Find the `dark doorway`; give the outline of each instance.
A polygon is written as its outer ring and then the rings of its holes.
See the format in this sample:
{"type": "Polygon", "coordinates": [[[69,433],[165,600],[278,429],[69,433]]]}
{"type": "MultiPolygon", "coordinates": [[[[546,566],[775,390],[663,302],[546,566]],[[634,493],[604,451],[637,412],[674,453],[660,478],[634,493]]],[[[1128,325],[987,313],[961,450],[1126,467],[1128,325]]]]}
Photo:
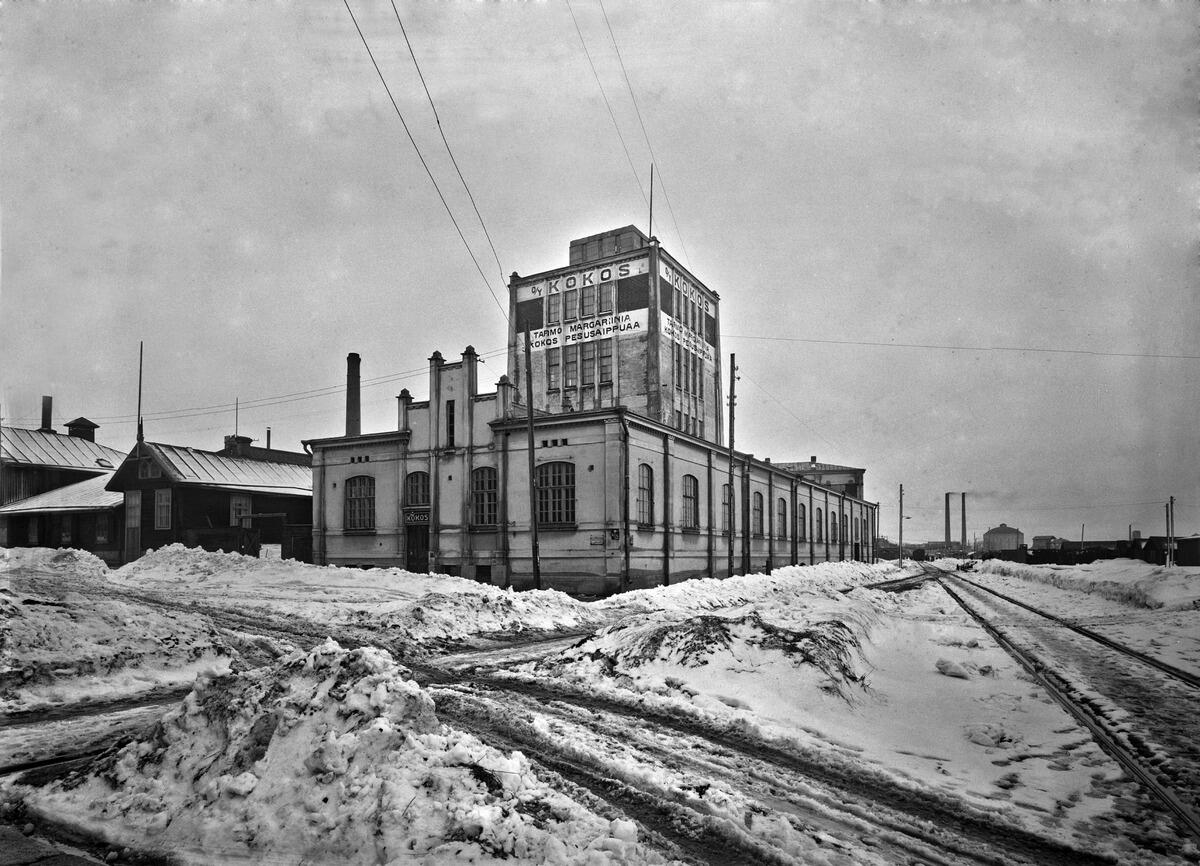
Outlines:
{"type": "Polygon", "coordinates": [[[410,525],[406,527],[406,569],[411,572],[418,573],[427,573],[429,569],[429,526],[425,525],[410,525]]]}

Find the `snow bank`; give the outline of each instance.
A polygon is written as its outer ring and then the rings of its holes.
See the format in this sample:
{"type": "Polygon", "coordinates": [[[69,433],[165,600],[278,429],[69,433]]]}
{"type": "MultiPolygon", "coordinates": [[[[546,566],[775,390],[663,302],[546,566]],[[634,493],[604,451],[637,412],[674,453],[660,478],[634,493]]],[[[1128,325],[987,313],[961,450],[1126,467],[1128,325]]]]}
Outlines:
{"type": "Polygon", "coordinates": [[[598,625],[607,615],[556,590],[517,592],[453,576],[411,573],[402,569],[361,569],[311,565],[288,560],[264,560],[233,553],[212,553],[175,544],[154,551],[114,572],[113,581],[119,585],[242,612],[253,611],[267,619],[293,616],[338,627],[366,627],[382,641],[397,641],[412,645],[435,645],[474,636],[510,635],[530,630],[574,629],[598,625]]]}
{"type": "Polygon", "coordinates": [[[187,685],[203,670],[228,670],[234,653],[216,631],[202,620],[112,598],[99,570],[108,571],[101,560],[79,551],[52,551],[30,550],[6,561],[19,560],[27,565],[0,573],[0,712],[9,713],[66,703],[126,697],[165,686],[187,685]]]}
{"type": "Polygon", "coordinates": [[[468,734],[439,725],[431,699],[384,650],[369,648],[347,651],[328,641],[308,653],[295,653],[270,668],[199,681],[192,693],[147,736],[102,756],[89,768],[46,789],[20,789],[32,814],[70,821],[113,844],[171,852],[173,861],[202,864],[263,861],[279,864],[326,862],[397,863],[482,862],[584,864],[664,862],[638,842],[633,822],[606,820],[539,780],[521,753],[504,754],[468,734]]]}
{"type": "Polygon", "coordinates": [[[67,548],[52,549],[48,548],[0,548],[0,575],[10,574],[17,570],[34,571],[39,573],[95,580],[107,577],[110,570],[105,562],[90,552],[67,548]]]}
{"type": "Polygon", "coordinates": [[[1142,608],[1177,610],[1200,608],[1200,567],[1166,567],[1129,559],[1100,560],[1086,565],[1025,565],[995,559],[981,562],[975,573],[1003,575],[1096,595],[1103,598],[1142,608]]]}

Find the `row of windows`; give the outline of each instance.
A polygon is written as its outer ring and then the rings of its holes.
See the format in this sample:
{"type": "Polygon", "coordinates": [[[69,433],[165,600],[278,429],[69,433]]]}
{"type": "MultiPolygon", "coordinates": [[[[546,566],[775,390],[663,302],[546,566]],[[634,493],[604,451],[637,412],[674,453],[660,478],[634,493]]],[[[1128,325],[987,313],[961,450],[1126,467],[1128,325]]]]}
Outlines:
{"type": "Polygon", "coordinates": [[[547,390],[567,389],[571,390],[580,386],[589,387],[597,383],[611,383],[613,378],[613,345],[610,339],[547,349],[547,390]]]}
{"type": "MultiPolygon", "coordinates": [[[[650,465],[642,463],[638,467],[638,490],[636,504],[636,514],[638,526],[647,527],[655,526],[654,483],[654,471],[650,465]]],[[[682,481],[682,505],[681,528],[698,529],[700,525],[698,503],[698,479],[691,475],[684,475],[682,481]]],[[[764,535],[764,498],[762,492],[752,493],[751,508],[751,534],[759,536],[764,535]]],[[[776,499],[774,530],[776,538],[786,539],[788,535],[788,507],[786,497],[776,499]]],[[[722,484],[721,531],[728,533],[733,522],[733,501],[730,484],[722,484]]],[[[853,536],[842,540],[856,542],[867,537],[865,517],[856,519],[845,517],[846,531],[853,536]]],[[[807,513],[805,504],[798,504],[796,534],[798,541],[807,540],[807,513]]],[[[816,542],[824,542],[824,514],[820,507],[814,510],[816,542]]],[[[838,543],[838,514],[829,512],[829,543],[838,543]]]]}
{"type": "MultiPolygon", "coordinates": [[[[574,464],[565,462],[554,462],[540,465],[534,470],[539,522],[551,524],[569,524],[575,522],[575,489],[574,464]]],[[[367,531],[376,529],[375,500],[375,479],[370,476],[356,476],[346,480],[344,490],[344,528],[349,531],[367,531]]],[[[498,473],[494,467],[481,467],[472,471],[470,489],[471,524],[481,526],[498,525],[498,473]]],[[[428,507],[430,503],[429,473],[415,470],[406,476],[404,488],[404,507],[428,507]]]]}
{"type": "Polygon", "coordinates": [[[546,324],[550,325],[582,319],[592,318],[598,314],[605,314],[613,312],[614,282],[603,282],[597,285],[586,285],[578,289],[569,289],[560,293],[550,294],[546,300],[546,324]]]}
{"type": "MultiPolygon", "coordinates": [[[[576,519],[575,468],[573,462],[557,461],[540,464],[535,469],[535,487],[537,518],[540,524],[574,524],[576,519]]],[[[372,476],[355,476],[345,482],[345,528],[350,531],[375,529],[375,482],[372,476]]],[[[498,474],[494,467],[481,467],[472,471],[470,489],[471,524],[491,527],[498,523],[498,474]]],[[[636,521],[640,527],[650,527],[656,524],[654,470],[649,464],[640,463],[637,472],[636,521]]],[[[680,527],[684,529],[700,529],[699,480],[688,473],[682,479],[680,527]]],[[[405,481],[404,507],[428,507],[430,503],[429,472],[417,471],[408,474],[405,481]]],[[[762,492],[754,491],[751,502],[751,534],[764,535],[765,503],[762,492]]],[[[843,541],[856,542],[867,537],[866,518],[844,517],[843,541]]],[[[774,530],[776,538],[787,539],[789,526],[787,499],[780,496],[776,501],[774,530]]],[[[729,484],[722,484],[721,531],[728,533],[733,522],[734,503],[729,484]]],[[[826,516],[820,507],[814,510],[815,542],[825,542],[826,516]]],[[[807,513],[805,504],[798,504],[796,536],[801,542],[807,539],[807,513]]],[[[839,542],[839,516],[831,511],[828,515],[828,536],[830,544],[839,542]]],[[[169,520],[170,498],[167,492],[166,511],[169,520]]]]}

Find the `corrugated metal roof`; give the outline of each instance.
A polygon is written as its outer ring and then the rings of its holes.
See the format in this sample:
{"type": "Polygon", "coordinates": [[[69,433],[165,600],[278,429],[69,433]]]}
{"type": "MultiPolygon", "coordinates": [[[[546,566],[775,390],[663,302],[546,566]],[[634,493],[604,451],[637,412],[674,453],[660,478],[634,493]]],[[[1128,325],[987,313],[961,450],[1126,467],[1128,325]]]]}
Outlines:
{"type": "Polygon", "coordinates": [[[251,492],[312,495],[312,471],[309,467],[293,464],[227,457],[216,453],[186,447],[147,442],[143,443],[161,463],[167,473],[176,483],[251,492]]]}
{"type": "Polygon", "coordinates": [[[79,437],[6,426],[0,429],[0,459],[15,464],[111,472],[125,459],[126,453],[79,437]],[[106,461],[108,465],[100,464],[100,460],[106,461]]]}
{"type": "Polygon", "coordinates": [[[82,481],[11,503],[0,508],[0,514],[4,516],[31,513],[95,511],[113,508],[122,504],[124,495],[120,492],[110,492],[105,489],[105,485],[110,479],[109,473],[105,473],[82,481]]]}

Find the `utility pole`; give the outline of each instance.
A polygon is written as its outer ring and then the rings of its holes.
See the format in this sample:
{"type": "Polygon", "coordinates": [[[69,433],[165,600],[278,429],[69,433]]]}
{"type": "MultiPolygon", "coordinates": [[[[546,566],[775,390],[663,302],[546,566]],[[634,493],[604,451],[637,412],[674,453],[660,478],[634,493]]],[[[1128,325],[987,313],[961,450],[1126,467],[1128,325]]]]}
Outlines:
{"type": "Polygon", "coordinates": [[[1170,525],[1170,539],[1171,561],[1172,565],[1175,565],[1177,560],[1176,547],[1177,542],[1175,532],[1175,496],[1170,496],[1169,501],[1170,525]]]}
{"type": "Polygon", "coordinates": [[[532,395],[533,388],[531,360],[531,341],[530,332],[527,328],[524,337],[524,352],[526,372],[526,396],[528,452],[528,480],[530,515],[532,568],[535,589],[543,589],[541,580],[536,487],[535,477],[534,434],[532,395]]]}
{"type": "MultiPolygon", "coordinates": [[[[653,238],[653,204],[654,182],[654,166],[652,162],[650,172],[650,186],[649,209],[649,217],[648,236],[653,238]]],[[[674,312],[678,315],[678,311],[674,312]]]]}
{"type": "Polygon", "coordinates": [[[727,508],[726,519],[728,531],[728,576],[732,578],[734,570],[735,527],[734,518],[734,504],[735,500],[734,485],[734,444],[735,392],[737,376],[736,355],[731,352],[730,358],[729,417],[728,478],[729,503],[727,508]]]}
{"type": "MultiPolygon", "coordinates": [[[[137,442],[140,443],[144,441],[144,433],[142,417],[142,390],[143,368],[143,341],[139,341],[139,359],[138,382],[137,415],[137,442]]],[[[141,452],[139,448],[139,456],[141,456],[141,452]]]]}
{"type": "Polygon", "coordinates": [[[898,566],[902,567],[903,563],[903,522],[904,518],[903,511],[903,499],[904,493],[903,484],[899,484],[899,527],[898,532],[899,536],[898,549],[898,566]]]}

